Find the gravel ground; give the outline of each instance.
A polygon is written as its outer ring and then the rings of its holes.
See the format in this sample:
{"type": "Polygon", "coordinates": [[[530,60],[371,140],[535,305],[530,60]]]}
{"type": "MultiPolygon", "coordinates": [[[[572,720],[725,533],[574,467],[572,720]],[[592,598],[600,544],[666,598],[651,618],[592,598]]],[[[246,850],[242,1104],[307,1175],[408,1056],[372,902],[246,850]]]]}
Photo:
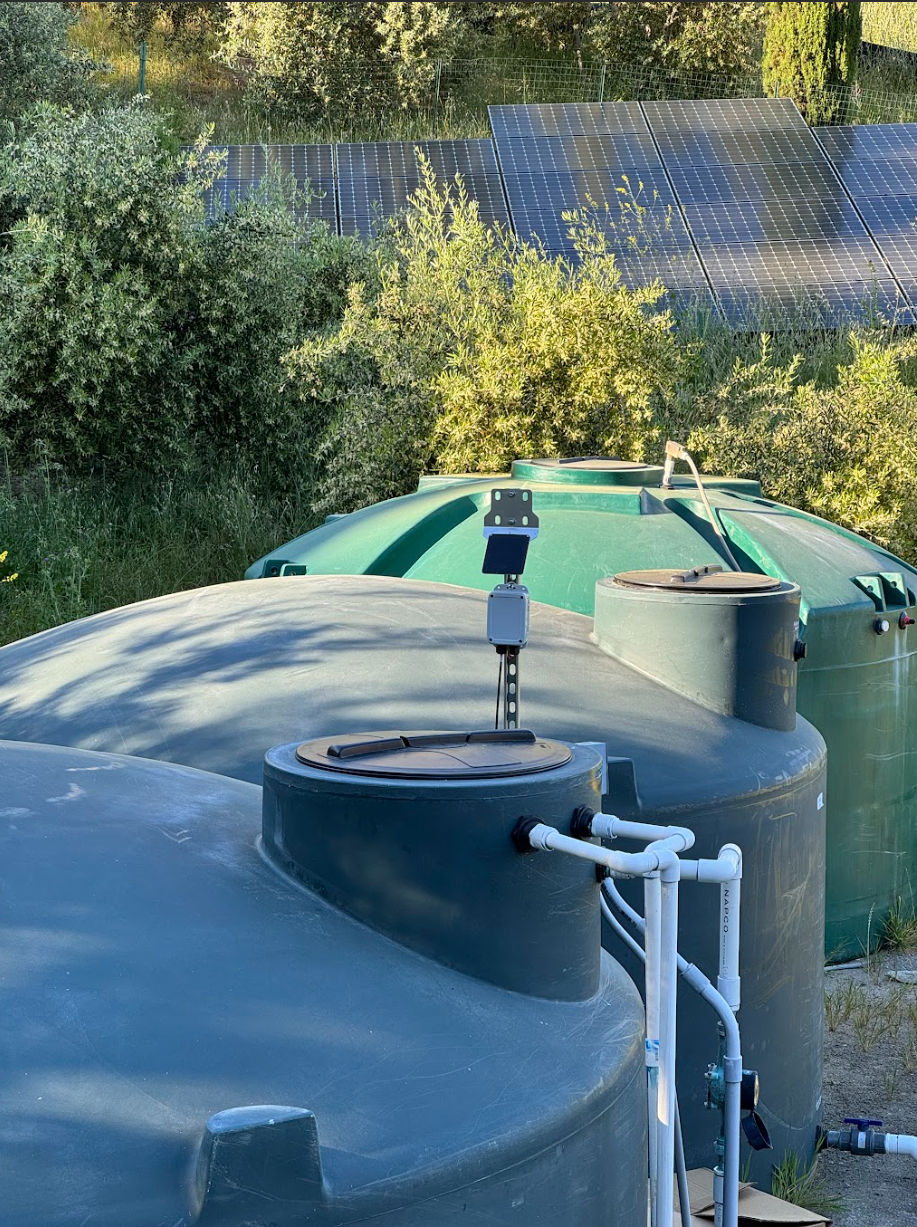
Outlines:
{"type": "MultiPolygon", "coordinates": [[[[841,1127],[845,1115],[881,1119],[887,1132],[917,1134],[917,984],[896,982],[894,975],[917,977],[917,957],[879,955],[860,968],[826,972],[826,1055],[823,1119],[827,1127],[841,1127]]],[[[917,1162],[906,1157],[886,1156],[868,1157],[833,1151],[820,1156],[817,1173],[829,1194],[842,1200],[845,1209],[833,1212],[834,1227],[917,1227],[917,1162]]]]}

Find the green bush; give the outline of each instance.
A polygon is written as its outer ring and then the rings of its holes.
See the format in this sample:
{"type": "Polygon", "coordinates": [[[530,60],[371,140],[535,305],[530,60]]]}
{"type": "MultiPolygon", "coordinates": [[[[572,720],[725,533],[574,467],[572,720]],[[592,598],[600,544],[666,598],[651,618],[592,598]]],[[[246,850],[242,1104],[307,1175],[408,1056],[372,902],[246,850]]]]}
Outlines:
{"type": "Polygon", "coordinates": [[[0,325],[0,431],[15,454],[28,455],[38,445],[73,468],[95,459],[123,465],[170,460],[184,451],[194,413],[187,380],[189,357],[180,328],[187,311],[189,265],[194,233],[204,222],[200,191],[213,171],[197,158],[183,159],[167,151],[162,124],[135,105],[81,116],[44,103],[21,127],[17,140],[0,153],[0,197],[16,220],[13,235],[0,255],[0,298],[6,306],[0,325]],[[177,181],[183,168],[188,181],[177,181]]]}
{"type": "Polygon", "coordinates": [[[622,62],[682,72],[715,73],[721,76],[744,76],[756,73],[760,63],[764,26],[764,6],[756,3],[649,2],[600,5],[592,18],[589,31],[590,46],[595,54],[613,64],[622,62]]]}
{"type": "Polygon", "coordinates": [[[254,93],[263,101],[311,113],[350,112],[361,106],[409,105],[430,91],[438,60],[451,61],[468,33],[461,6],[432,3],[296,3],[231,3],[221,49],[222,61],[247,75],[254,93]]]}
{"type": "Polygon", "coordinates": [[[158,23],[164,24],[173,42],[194,46],[203,44],[209,34],[220,34],[227,18],[227,4],[221,0],[117,0],[109,5],[116,23],[135,44],[147,40],[158,23]]]}
{"type": "Polygon", "coordinates": [[[827,387],[801,379],[802,358],[785,363],[775,362],[766,343],[757,362],[738,361],[727,379],[697,401],[689,443],[709,470],[760,479],[767,496],[810,511],[865,536],[917,564],[917,513],[913,475],[917,470],[917,393],[911,381],[914,344],[853,336],[851,360],[838,367],[835,380],[827,387]]]}
{"type": "Polygon", "coordinates": [[[855,78],[862,26],[860,2],[819,1],[811,3],[779,2],[767,4],[768,15],[764,49],[763,71],[765,92],[778,91],[793,98],[812,125],[844,122],[844,104],[842,88],[851,85],[855,78]]]}
{"type": "Polygon", "coordinates": [[[662,290],[628,291],[587,218],[574,222],[583,261],[575,266],[548,259],[537,249],[487,229],[459,188],[441,194],[429,178],[404,222],[373,248],[376,286],[354,285],[341,325],[322,336],[309,338],[289,356],[289,373],[303,401],[304,416],[323,468],[316,495],[318,511],[343,510],[412,489],[423,467],[444,471],[501,470],[519,454],[558,455],[600,450],[639,460],[654,435],[651,409],[660,390],[678,377],[680,358],[667,314],[650,311],[662,290]]]}
{"type": "Polygon", "coordinates": [[[84,103],[92,96],[90,74],[96,66],[87,56],[71,52],[68,46],[68,32],[75,18],[60,2],[1,2],[0,7],[0,121],[14,118],[38,99],[61,102],[84,103]]]}
{"type": "Polygon", "coordinates": [[[200,145],[187,154],[173,153],[163,121],[137,104],[82,116],[45,104],[21,125],[17,140],[0,152],[0,209],[13,230],[0,255],[0,439],[20,464],[30,464],[38,452],[72,472],[94,466],[161,468],[205,454],[264,457],[298,447],[300,407],[284,390],[281,357],[310,329],[338,316],[365,257],[362,246],[295,218],[296,188],[273,176],[236,212],[206,226],[202,192],[222,167],[219,156],[200,145]]]}
{"type": "Polygon", "coordinates": [[[333,236],[324,225],[305,226],[294,217],[294,209],[304,206],[303,194],[279,178],[268,178],[256,194],[196,237],[192,317],[185,324],[186,337],[195,337],[193,379],[198,450],[247,458],[262,464],[308,466],[310,462],[302,437],[300,401],[286,385],[282,359],[306,335],[343,315],[351,283],[371,275],[365,247],[357,240],[333,236]]]}

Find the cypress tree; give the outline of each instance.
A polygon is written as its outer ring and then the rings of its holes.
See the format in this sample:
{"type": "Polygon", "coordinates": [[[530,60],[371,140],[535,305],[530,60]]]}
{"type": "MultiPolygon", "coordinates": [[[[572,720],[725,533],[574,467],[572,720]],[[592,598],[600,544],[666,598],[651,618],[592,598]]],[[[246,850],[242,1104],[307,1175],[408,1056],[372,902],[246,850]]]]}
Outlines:
{"type": "Polygon", "coordinates": [[[854,82],[862,28],[861,3],[825,2],[804,3],[786,2],[768,4],[768,18],[765,36],[763,70],[765,91],[793,97],[810,124],[838,122],[844,115],[844,87],[854,82]]]}

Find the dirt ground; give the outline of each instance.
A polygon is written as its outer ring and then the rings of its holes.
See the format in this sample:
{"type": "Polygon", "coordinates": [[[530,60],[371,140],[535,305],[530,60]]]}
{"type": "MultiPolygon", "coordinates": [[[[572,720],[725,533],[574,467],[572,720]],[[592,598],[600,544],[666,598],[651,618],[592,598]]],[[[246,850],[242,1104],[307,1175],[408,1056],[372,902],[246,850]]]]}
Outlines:
{"type": "MultiPolygon", "coordinates": [[[[867,1117],[882,1120],[885,1131],[917,1135],[917,983],[900,982],[917,978],[917,956],[878,954],[860,967],[826,971],[826,1026],[824,1118],[825,1126],[840,1128],[845,1116],[867,1117]]],[[[917,1161],[897,1156],[863,1157],[830,1150],[818,1160],[817,1176],[830,1196],[841,1199],[844,1209],[830,1212],[836,1227],[917,1227],[917,1161]]]]}

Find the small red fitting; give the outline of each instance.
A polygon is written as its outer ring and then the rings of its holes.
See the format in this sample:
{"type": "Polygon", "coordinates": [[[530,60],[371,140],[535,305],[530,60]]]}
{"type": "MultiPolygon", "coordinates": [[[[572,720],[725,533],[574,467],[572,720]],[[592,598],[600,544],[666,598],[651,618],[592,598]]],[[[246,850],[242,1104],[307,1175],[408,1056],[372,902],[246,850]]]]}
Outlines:
{"type": "Polygon", "coordinates": [[[901,629],[905,629],[910,626],[914,625],[917,620],[906,612],[902,612],[899,618],[899,626],[901,629]]]}

